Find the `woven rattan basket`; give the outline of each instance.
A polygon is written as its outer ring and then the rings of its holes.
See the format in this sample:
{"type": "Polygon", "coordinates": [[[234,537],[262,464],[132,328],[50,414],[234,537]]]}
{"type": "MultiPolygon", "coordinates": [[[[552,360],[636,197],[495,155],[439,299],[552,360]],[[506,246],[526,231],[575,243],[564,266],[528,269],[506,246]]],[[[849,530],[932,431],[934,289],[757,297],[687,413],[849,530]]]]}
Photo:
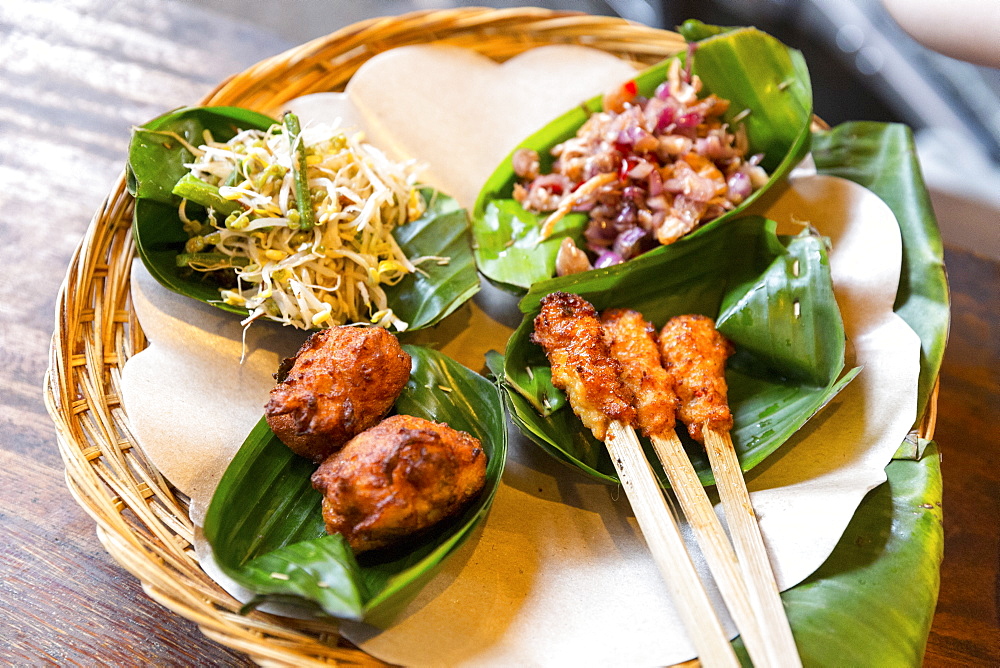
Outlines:
{"type": "MultiPolygon", "coordinates": [[[[140,580],[149,597],[196,623],[207,636],[266,665],[308,665],[314,663],[369,664],[375,660],[347,644],[327,625],[295,622],[261,613],[238,614],[240,605],[201,571],[192,547],[193,529],[185,501],[136,448],[127,417],[119,401],[121,370],[128,359],[145,347],[145,338],[131,308],[129,278],[134,249],[131,233],[132,204],[123,175],[93,220],[73,258],[59,296],[56,325],[45,389],[47,408],[55,421],[69,489],[78,503],[95,519],[99,538],[112,557],[140,580]]],[[[314,92],[342,90],[358,67],[375,54],[395,47],[418,43],[440,43],[468,47],[500,62],[533,47],[556,43],[573,43],[598,48],[642,64],[653,64],[684,47],[679,35],[611,18],[536,9],[497,10],[463,9],[415,13],[361,22],[261,62],[220,85],[201,104],[241,106],[272,114],[291,98],[314,92]]]]}
{"type": "MultiPolygon", "coordinates": [[[[194,529],[187,513],[187,503],[144,457],[130,432],[128,418],[119,402],[121,370],[128,359],[145,347],[145,338],[131,308],[129,279],[134,250],[131,234],[132,200],[126,191],[124,174],[92,221],[73,258],[60,293],[45,392],[47,408],[55,421],[69,489],[79,504],[95,519],[99,538],[112,557],[140,580],[149,597],[196,623],[207,636],[266,665],[367,664],[376,661],[339,638],[330,625],[287,620],[262,613],[238,614],[239,604],[201,571],[192,547],[194,529]]],[[[612,18],[537,9],[462,9],[416,13],[362,22],[263,61],[223,83],[201,104],[236,105],[274,114],[290,98],[314,92],[342,90],[355,71],[373,54],[414,43],[442,43],[468,47],[500,62],[533,47],[556,43],[581,43],[648,66],[685,47],[678,35],[612,18]]],[[[933,398],[920,434],[929,437],[934,423],[933,398]]]]}

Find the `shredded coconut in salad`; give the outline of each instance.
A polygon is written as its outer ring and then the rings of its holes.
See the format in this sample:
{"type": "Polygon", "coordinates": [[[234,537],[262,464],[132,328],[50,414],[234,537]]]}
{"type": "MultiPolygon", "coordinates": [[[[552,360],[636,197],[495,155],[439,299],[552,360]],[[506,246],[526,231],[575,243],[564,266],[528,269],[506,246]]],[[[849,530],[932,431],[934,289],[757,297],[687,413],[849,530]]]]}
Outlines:
{"type": "Polygon", "coordinates": [[[179,211],[189,238],[177,264],[199,271],[228,273],[230,285],[219,288],[222,302],[248,309],[245,327],[261,316],[304,330],[346,324],[365,324],[405,330],[409,326],[388,305],[385,287],[398,283],[424,260],[447,261],[443,258],[406,258],[391,233],[394,228],[421,216],[427,206],[414,184],[418,167],[414,162],[396,163],[365,141],[362,134],[342,131],[338,124],[316,124],[300,129],[296,117],[289,115],[266,131],[243,130],[227,142],[215,142],[207,130],[203,145],[191,148],[196,160],[185,165],[190,171],[173,190],[183,198],[179,211]],[[197,221],[191,201],[204,206],[205,218],[197,221]]]}

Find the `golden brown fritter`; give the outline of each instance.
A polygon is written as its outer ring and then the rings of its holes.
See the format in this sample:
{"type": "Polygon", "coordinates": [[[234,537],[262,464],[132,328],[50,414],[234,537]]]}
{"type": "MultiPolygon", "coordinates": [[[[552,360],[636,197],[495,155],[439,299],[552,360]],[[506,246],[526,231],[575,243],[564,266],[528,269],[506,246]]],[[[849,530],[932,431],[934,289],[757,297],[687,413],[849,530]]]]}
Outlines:
{"type": "Polygon", "coordinates": [[[634,395],[638,424],[646,436],[662,435],[667,437],[674,428],[677,400],[673,386],[673,380],[663,367],[654,326],[643,318],[642,313],[629,309],[610,309],[601,314],[601,321],[611,354],[620,364],[622,371],[621,378],[634,395]]]}
{"type": "Polygon", "coordinates": [[[724,374],[726,360],[734,351],[732,344],[716,330],[713,319],[699,315],[685,315],[673,318],[662,329],[660,335],[660,349],[665,368],[675,380],[675,388],[679,401],[678,416],[687,426],[689,434],[699,442],[703,441],[703,428],[707,426],[719,431],[729,431],[733,423],[727,400],[728,389],[724,374]]]}
{"type": "Polygon", "coordinates": [[[312,476],[312,485],[323,495],[322,510],[327,532],[342,534],[356,553],[387,546],[418,533],[457,513],[478,494],[485,484],[486,455],[479,441],[470,435],[439,423],[412,416],[394,415],[351,439],[343,448],[326,459],[312,476]]]}
{"type": "Polygon", "coordinates": [[[409,378],[412,361],[392,334],[383,329],[343,326],[322,330],[309,337],[299,350],[287,374],[271,391],[264,413],[273,432],[297,454],[319,463],[357,434],[374,425],[390,410],[409,378]]]}
{"type": "Polygon", "coordinates": [[[635,411],[632,405],[632,396],[620,379],[620,365],[611,357],[594,307],[578,295],[555,291],[543,298],[541,311],[535,319],[532,340],[543,348],[550,363],[553,384],[566,392],[574,412],[597,439],[603,441],[610,421],[615,420],[631,426],[635,421],[635,411]]]}

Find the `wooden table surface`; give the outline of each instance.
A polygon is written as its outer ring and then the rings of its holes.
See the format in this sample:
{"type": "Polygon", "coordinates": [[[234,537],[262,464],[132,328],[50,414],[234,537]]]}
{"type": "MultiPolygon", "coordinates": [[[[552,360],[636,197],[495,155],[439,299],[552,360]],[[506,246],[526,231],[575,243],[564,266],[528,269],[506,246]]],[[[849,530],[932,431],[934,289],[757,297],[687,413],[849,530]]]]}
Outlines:
{"type": "MultiPolygon", "coordinates": [[[[150,601],[134,578],[110,559],[96,538],[93,522],[67,493],[53,425],[43,405],[42,387],[54,321],[55,298],[70,259],[89,222],[123,167],[130,127],[172,107],[196,101],[225,77],[291,46],[273,33],[210,15],[190,5],[164,0],[79,0],[73,1],[1,0],[0,9],[0,296],[0,509],[0,665],[249,665],[245,658],[204,638],[194,625],[150,601]]],[[[926,654],[927,666],[1000,665],[1000,622],[997,604],[1000,531],[1000,453],[994,433],[1000,422],[1000,264],[949,247],[946,257],[953,294],[953,328],[942,374],[937,439],[943,455],[946,546],[939,603],[926,654]]]]}

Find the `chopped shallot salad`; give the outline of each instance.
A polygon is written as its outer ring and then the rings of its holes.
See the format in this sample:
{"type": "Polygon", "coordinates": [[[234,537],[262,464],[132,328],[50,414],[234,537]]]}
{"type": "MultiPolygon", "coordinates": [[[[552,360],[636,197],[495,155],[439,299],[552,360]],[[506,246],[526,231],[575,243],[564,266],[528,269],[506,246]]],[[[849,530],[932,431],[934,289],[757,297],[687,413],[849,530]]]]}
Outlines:
{"type": "Polygon", "coordinates": [[[584,235],[587,254],[568,237],[563,241],[555,263],[558,276],[621,263],[659,245],[668,245],[698,227],[732,209],[769,180],[760,163],[763,155],[748,156],[748,141],[738,113],[728,123],[722,120],[731,103],[713,94],[701,97],[702,81],[674,59],[665,80],[648,99],[639,95],[635,81],[629,81],[605,94],[603,111],[592,114],[573,137],[551,149],[555,158],[551,172],[541,173],[539,155],[531,149],[520,149],[511,157],[517,179],[513,196],[527,211],[552,212],[542,223],[542,238],[551,235],[558,220],[572,211],[585,212],[590,217],[584,235]]]}

